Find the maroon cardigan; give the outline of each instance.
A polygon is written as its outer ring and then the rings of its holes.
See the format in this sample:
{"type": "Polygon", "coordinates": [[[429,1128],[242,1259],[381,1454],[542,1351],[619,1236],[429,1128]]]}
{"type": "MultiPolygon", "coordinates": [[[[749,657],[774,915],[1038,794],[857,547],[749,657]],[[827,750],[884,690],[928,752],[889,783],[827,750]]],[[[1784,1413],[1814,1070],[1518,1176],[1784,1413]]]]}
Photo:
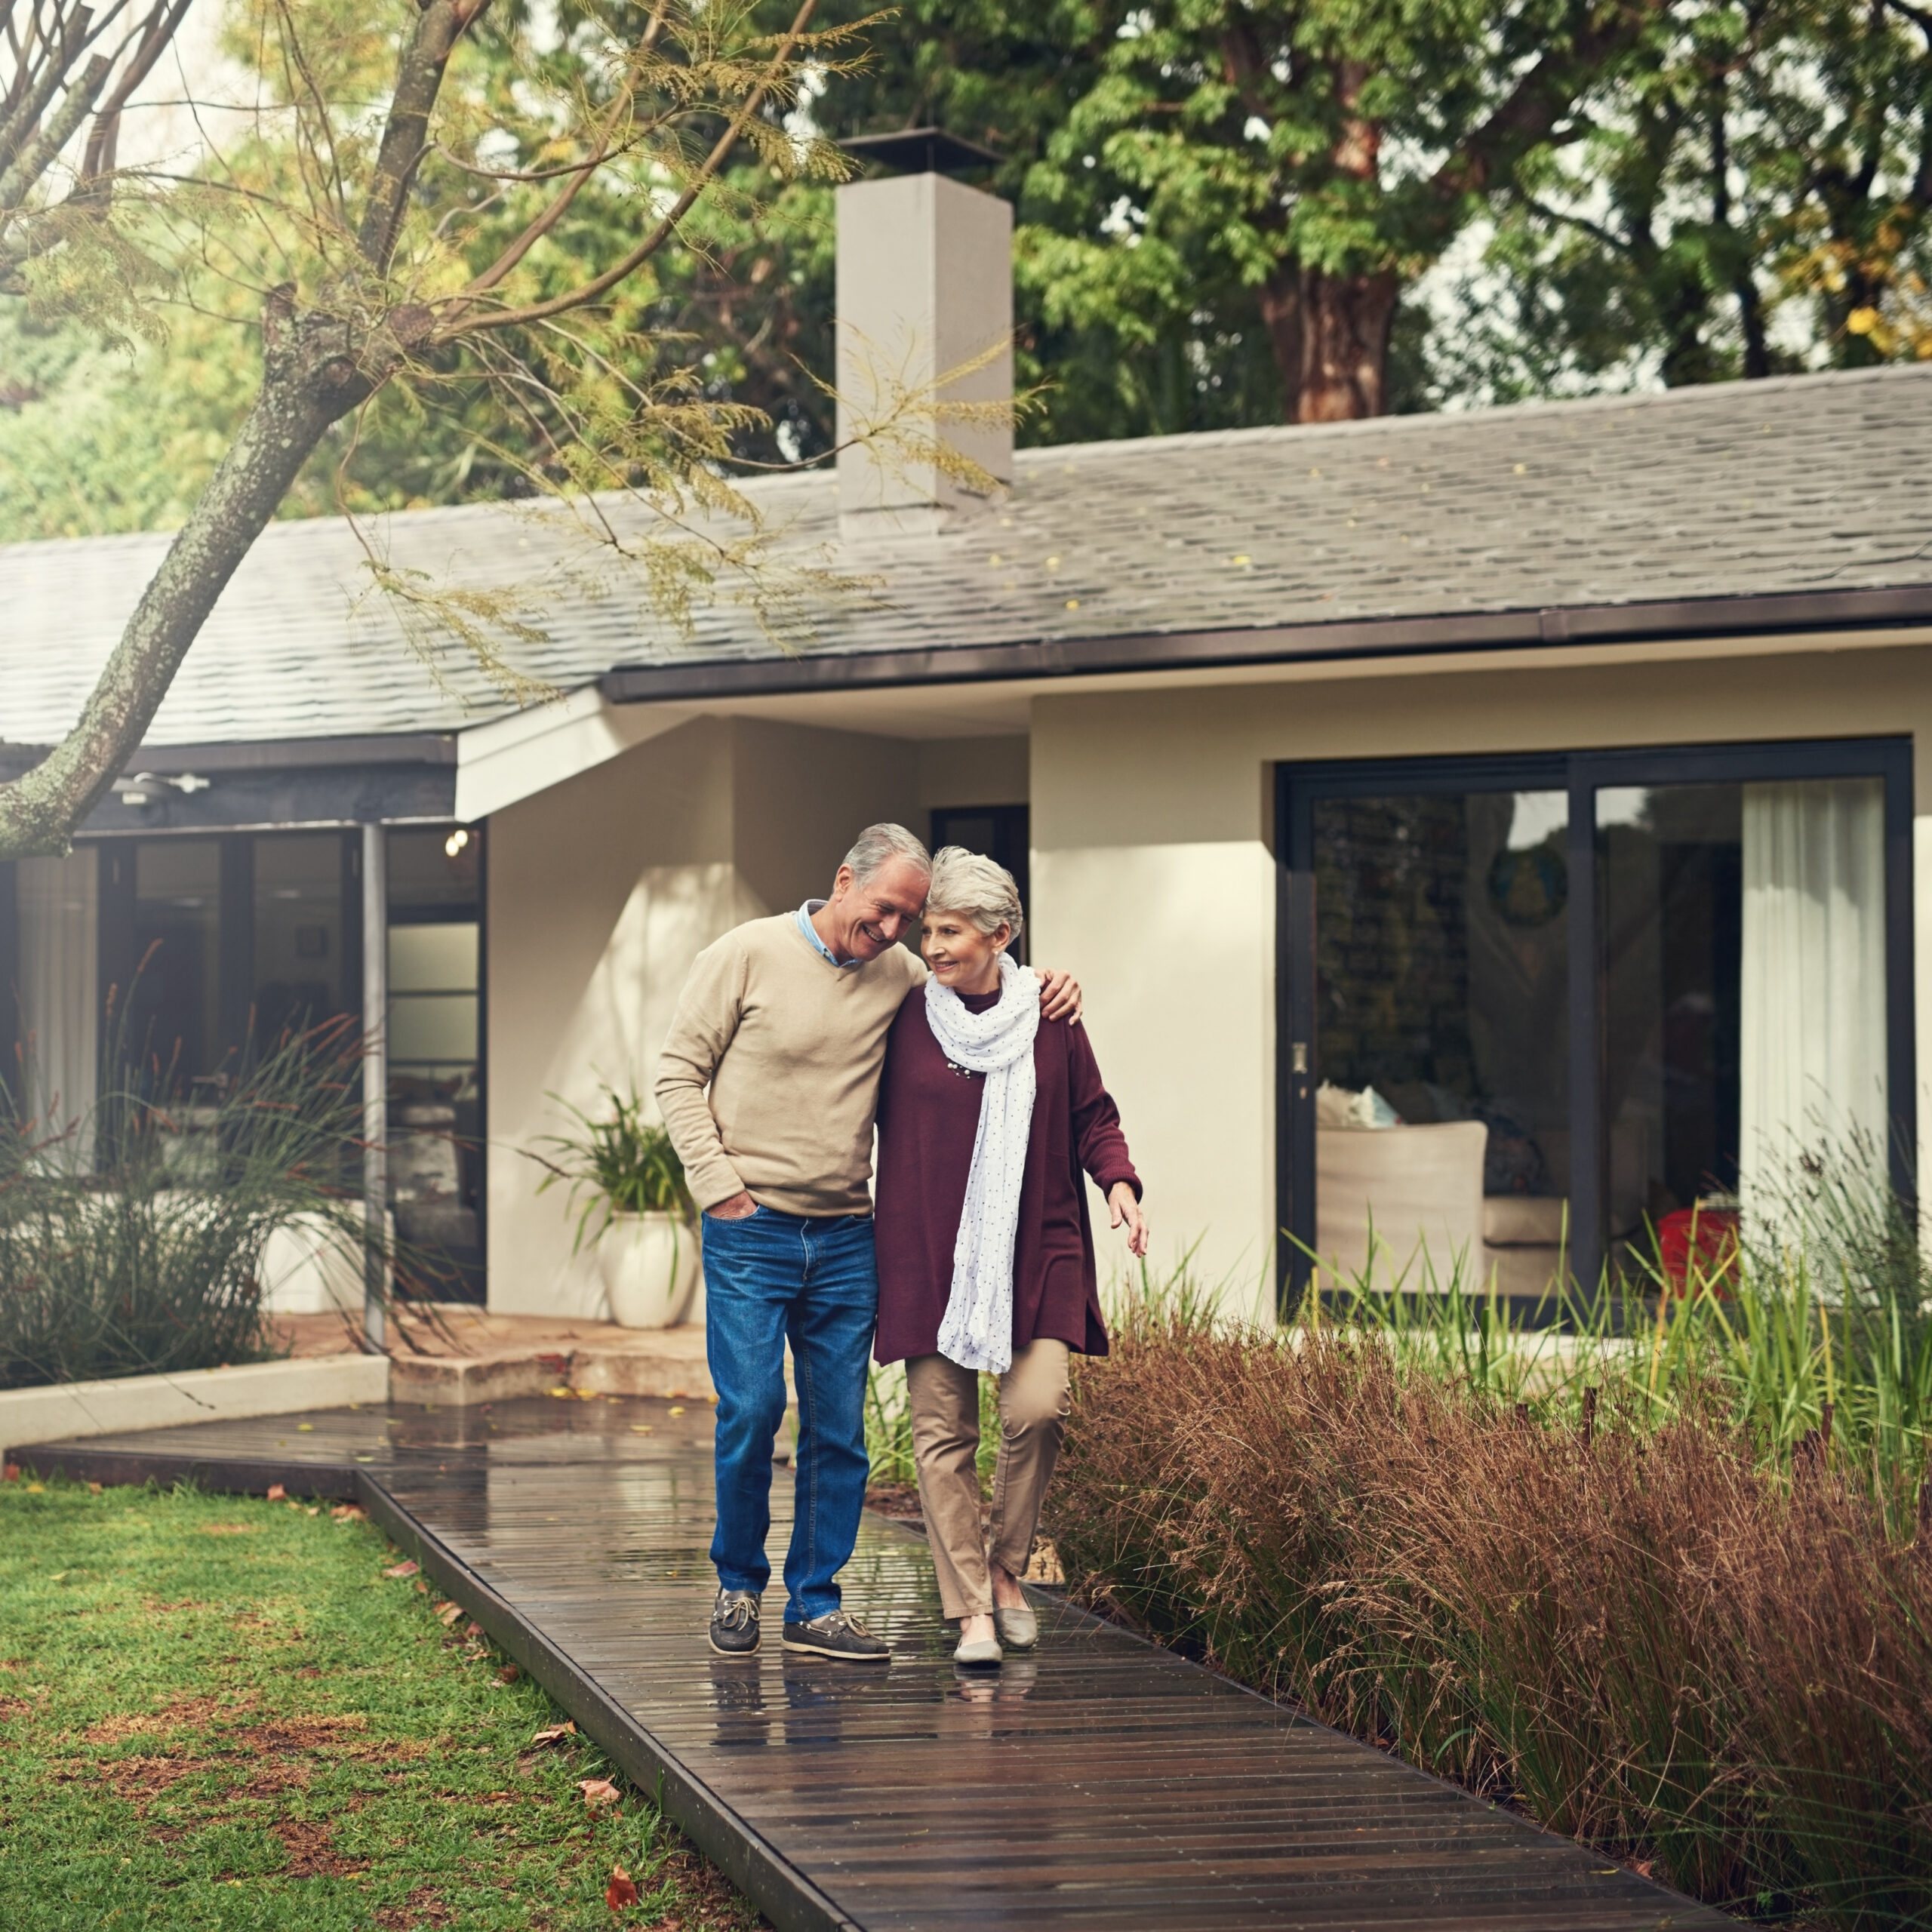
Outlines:
{"type": "MultiPolygon", "coordinates": [[[[881,1364],[934,1353],[950,1293],[955,1243],[962,1211],[983,1089],[983,1077],[952,1072],[927,1021],[924,990],[915,988],[903,1003],[889,1032],[878,1115],[879,1146],[875,1212],[880,1294],[875,1355],[881,1364]]],[[[1123,1180],[1141,1193],[1114,1102],[1104,1088],[1085,1028],[1042,1020],[1034,1045],[1036,1089],[1020,1207],[1014,1266],[1014,1346],[1016,1351],[1041,1337],[1057,1338],[1080,1353],[1106,1355],[1108,1342],[1097,1294],[1094,1247],[1081,1172],[1083,1167],[1104,1193],[1123,1180]]],[[[971,1011],[986,1011],[998,995],[964,996],[971,1011]]]]}

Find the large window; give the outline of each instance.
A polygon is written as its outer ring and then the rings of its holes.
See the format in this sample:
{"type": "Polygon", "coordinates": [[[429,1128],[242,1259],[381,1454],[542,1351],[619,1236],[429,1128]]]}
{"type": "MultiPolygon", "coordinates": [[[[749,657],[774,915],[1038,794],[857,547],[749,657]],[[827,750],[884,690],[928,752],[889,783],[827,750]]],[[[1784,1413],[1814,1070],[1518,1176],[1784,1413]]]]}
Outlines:
{"type": "Polygon", "coordinates": [[[217,1078],[226,1048],[221,993],[222,846],[212,838],[143,841],[131,852],[133,971],[118,1019],[126,1031],[118,1044],[170,1088],[192,1088],[217,1078]]]}
{"type": "Polygon", "coordinates": [[[1561,1277],[1631,1284],[1669,1216],[1730,1213],[1786,1188],[1799,1155],[1821,1146],[1873,1152],[1906,1183],[1912,1134],[1909,746],[1884,741],[1293,768],[1282,771],[1281,1279],[1291,1294],[1318,1268],[1325,1285],[1367,1278],[1383,1288],[1485,1284],[1534,1300],[1561,1277]]]}
{"type": "Polygon", "coordinates": [[[181,1094],[205,1094],[231,1075],[240,1056],[296,1030],[359,1011],[361,913],[353,834],[328,832],[103,840],[98,848],[99,974],[105,1017],[103,1077],[122,1078],[115,1065],[137,1061],[145,1079],[181,1094]]]}
{"type": "MultiPolygon", "coordinates": [[[[343,1014],[361,1022],[363,1001],[361,832],[333,829],[105,840],[63,871],[54,863],[30,871],[21,896],[23,1020],[33,1039],[41,1090],[68,1096],[94,1082],[118,1088],[130,1078],[173,1096],[184,1133],[251,1049],[343,1014]],[[98,955],[94,1012],[56,998],[50,988],[76,977],[72,960],[91,944],[98,955]],[[91,873],[96,895],[82,894],[69,873],[91,873]]],[[[448,826],[395,827],[387,834],[390,1185],[398,1232],[441,1294],[479,1300],[483,1292],[482,831],[448,826]]]]}
{"type": "Polygon", "coordinates": [[[257,838],[251,841],[252,926],[250,957],[253,1027],[257,1038],[273,1039],[287,1029],[303,1029],[359,1005],[359,960],[352,969],[346,958],[345,937],[352,921],[359,924],[359,907],[345,907],[345,890],[355,885],[341,834],[330,832],[257,838]]]}

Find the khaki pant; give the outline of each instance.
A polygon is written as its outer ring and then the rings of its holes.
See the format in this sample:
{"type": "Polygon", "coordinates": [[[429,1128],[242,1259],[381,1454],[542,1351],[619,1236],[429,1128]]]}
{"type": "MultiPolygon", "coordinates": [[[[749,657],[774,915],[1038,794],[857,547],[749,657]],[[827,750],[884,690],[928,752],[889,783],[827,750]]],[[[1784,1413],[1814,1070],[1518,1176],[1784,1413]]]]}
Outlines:
{"type": "Polygon", "coordinates": [[[976,1459],[979,1441],[979,1375],[937,1354],[912,1358],[906,1365],[918,1490],[941,1593],[943,1616],[951,1620],[992,1611],[989,1558],[1018,1577],[1027,1566],[1044,1494],[1055,1466],[1069,1407],[1069,1347],[1057,1340],[1041,1338],[1019,1351],[998,1386],[1001,1432],[990,1524],[983,1535],[976,1459]]]}

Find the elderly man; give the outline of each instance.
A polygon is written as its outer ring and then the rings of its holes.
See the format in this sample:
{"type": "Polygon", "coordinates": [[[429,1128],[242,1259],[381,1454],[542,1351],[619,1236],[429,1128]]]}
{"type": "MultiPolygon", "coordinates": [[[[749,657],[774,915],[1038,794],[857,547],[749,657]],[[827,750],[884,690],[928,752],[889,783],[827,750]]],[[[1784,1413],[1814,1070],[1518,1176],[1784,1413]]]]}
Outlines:
{"type": "MultiPolygon", "coordinates": [[[[869,1469],[863,1428],[864,1389],[878,1302],[869,1182],[875,1106],[888,1029],[903,998],[926,977],[922,961],[897,942],[918,925],[932,869],[924,845],[903,826],[869,826],[838,868],[830,898],[737,927],[695,961],[660,1058],[655,1096],[703,1218],[708,1359],[718,1398],[715,1453],[718,1522],[710,1555],[720,1581],[709,1632],[714,1651],[744,1656],[758,1648],[773,1444],[784,1411],[783,1349],[791,1343],[799,1409],[795,1519],[785,1569],[784,1648],[851,1662],[884,1661],[890,1647],[841,1608],[837,1577],[854,1549],[869,1469]]],[[[1063,974],[1046,974],[1043,1009],[1051,1018],[1078,1015],[1078,992],[1063,974]]]]}

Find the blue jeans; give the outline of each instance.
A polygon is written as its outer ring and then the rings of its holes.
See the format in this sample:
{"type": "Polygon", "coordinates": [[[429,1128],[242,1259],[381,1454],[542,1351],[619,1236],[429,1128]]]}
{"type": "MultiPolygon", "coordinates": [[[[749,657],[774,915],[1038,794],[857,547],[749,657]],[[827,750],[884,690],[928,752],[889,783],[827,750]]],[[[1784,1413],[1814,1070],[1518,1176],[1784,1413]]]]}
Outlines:
{"type": "Polygon", "coordinates": [[[717,1524],[710,1555],[724,1589],[762,1592],[771,1574],[766,1553],[774,1442],[785,1412],[784,1343],[791,1343],[799,1412],[794,1524],[784,1571],[787,1622],[811,1620],[840,1607],[836,1575],[850,1558],[856,1540],[869,1466],[864,1438],[864,1395],[878,1300],[872,1222],[869,1217],[802,1217],[762,1207],[743,1220],[703,1217],[708,1361],[718,1397],[715,1448],[717,1524]]]}

